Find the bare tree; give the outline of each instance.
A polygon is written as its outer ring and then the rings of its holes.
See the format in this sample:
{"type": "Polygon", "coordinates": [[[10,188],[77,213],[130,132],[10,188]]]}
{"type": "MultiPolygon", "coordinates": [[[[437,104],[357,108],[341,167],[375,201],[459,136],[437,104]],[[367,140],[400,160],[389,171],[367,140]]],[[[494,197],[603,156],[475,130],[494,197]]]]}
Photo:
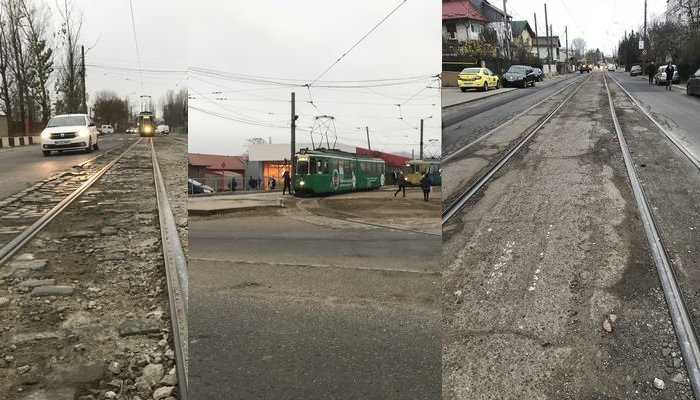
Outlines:
{"type": "Polygon", "coordinates": [[[1,85],[0,92],[0,99],[2,102],[0,105],[0,110],[10,119],[12,112],[12,106],[11,87],[13,84],[9,63],[10,65],[9,40],[8,38],[9,34],[9,21],[7,17],[7,13],[2,11],[6,9],[0,3],[0,81],[1,85]]]}
{"type": "Polygon", "coordinates": [[[32,0],[19,0],[19,4],[24,15],[26,22],[24,26],[25,35],[27,42],[28,58],[27,71],[28,91],[32,100],[38,105],[41,110],[41,119],[44,123],[48,122],[51,115],[51,103],[49,91],[49,82],[53,69],[53,52],[51,48],[47,46],[47,40],[46,29],[50,26],[49,15],[44,8],[40,8],[35,5],[32,0]]]}
{"type": "Polygon", "coordinates": [[[185,127],[187,120],[187,97],[188,95],[187,88],[181,87],[178,93],[171,89],[167,91],[165,95],[161,99],[161,104],[163,112],[163,119],[168,126],[172,127],[185,127]]]}
{"type": "Polygon", "coordinates": [[[82,26],[83,17],[82,12],[76,9],[73,0],[63,0],[63,5],[57,2],[57,8],[61,18],[60,38],[63,49],[63,65],[59,70],[56,83],[56,87],[58,98],[56,102],[56,113],[76,113],[81,110],[82,90],[81,84],[80,57],[78,42],[82,26]]]}
{"type": "Polygon", "coordinates": [[[7,32],[8,34],[7,38],[9,44],[8,49],[10,54],[9,61],[9,65],[16,83],[15,87],[18,98],[18,108],[20,121],[23,125],[32,119],[32,114],[31,107],[27,107],[28,93],[28,87],[25,75],[26,71],[25,62],[24,49],[21,30],[22,22],[22,15],[17,0],[4,0],[3,6],[7,13],[8,28],[7,32]]]}
{"type": "Polygon", "coordinates": [[[576,58],[579,59],[586,53],[586,42],[583,38],[577,37],[579,38],[574,38],[572,41],[572,45],[571,47],[573,51],[576,58]]]}
{"type": "Polygon", "coordinates": [[[128,105],[126,101],[120,98],[116,92],[109,90],[104,90],[96,92],[95,96],[94,105],[95,118],[103,123],[112,125],[116,127],[119,126],[128,119],[128,105]]]}

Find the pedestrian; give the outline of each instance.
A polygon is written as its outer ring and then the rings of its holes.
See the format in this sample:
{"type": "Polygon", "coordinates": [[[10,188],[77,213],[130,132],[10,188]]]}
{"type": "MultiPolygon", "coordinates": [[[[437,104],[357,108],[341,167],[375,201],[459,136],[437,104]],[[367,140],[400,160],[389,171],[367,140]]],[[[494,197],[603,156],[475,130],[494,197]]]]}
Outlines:
{"type": "Polygon", "coordinates": [[[232,192],[236,190],[237,184],[236,178],[234,177],[231,179],[230,186],[232,192]]]}
{"type": "Polygon", "coordinates": [[[649,84],[651,84],[653,83],[653,79],[655,75],[656,69],[655,65],[652,62],[649,66],[648,75],[649,80],[649,84]]]}
{"type": "Polygon", "coordinates": [[[394,169],[393,174],[392,172],[393,180],[393,184],[396,186],[398,186],[398,169],[394,169]]]}
{"type": "Polygon", "coordinates": [[[273,176],[272,178],[271,176],[270,181],[270,191],[275,191],[276,181],[273,176]]]}
{"type": "Polygon", "coordinates": [[[262,180],[260,176],[257,179],[257,188],[260,190],[264,189],[262,187],[262,180]]]}
{"type": "Polygon", "coordinates": [[[394,194],[395,198],[399,192],[403,190],[403,197],[406,197],[406,190],[405,192],[406,182],[404,174],[400,172],[398,173],[397,174],[397,180],[396,185],[397,183],[398,189],[394,194]]]}
{"type": "Polygon", "coordinates": [[[423,190],[424,198],[425,201],[429,201],[429,194],[431,190],[430,180],[428,171],[426,171],[420,181],[422,190],[423,190]]]}
{"type": "Polygon", "coordinates": [[[291,177],[289,173],[289,171],[285,171],[283,175],[283,196],[287,190],[291,196],[292,193],[291,190],[291,177]]]}
{"type": "Polygon", "coordinates": [[[254,180],[252,176],[251,175],[248,181],[248,189],[250,190],[254,189],[256,185],[256,181],[254,180]]]}
{"type": "Polygon", "coordinates": [[[666,75],[666,89],[671,90],[672,90],[672,83],[674,72],[674,68],[671,60],[668,64],[666,67],[666,71],[665,69],[666,75]]]}

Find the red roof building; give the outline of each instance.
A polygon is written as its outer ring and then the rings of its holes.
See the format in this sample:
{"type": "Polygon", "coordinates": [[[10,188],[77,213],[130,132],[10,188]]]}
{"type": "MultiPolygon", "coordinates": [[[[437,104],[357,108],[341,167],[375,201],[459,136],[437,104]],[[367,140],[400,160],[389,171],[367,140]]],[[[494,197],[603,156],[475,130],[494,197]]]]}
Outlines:
{"type": "Polygon", "coordinates": [[[479,21],[485,23],[489,21],[467,0],[461,1],[448,1],[442,3],[442,20],[444,21],[468,19],[466,20],[479,21]]]}

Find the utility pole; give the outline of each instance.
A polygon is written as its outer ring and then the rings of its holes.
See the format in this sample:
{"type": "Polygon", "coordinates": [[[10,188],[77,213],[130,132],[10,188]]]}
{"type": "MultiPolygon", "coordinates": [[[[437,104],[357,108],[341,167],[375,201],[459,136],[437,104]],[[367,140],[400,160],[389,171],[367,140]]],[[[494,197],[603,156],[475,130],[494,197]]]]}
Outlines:
{"type": "Polygon", "coordinates": [[[646,76],[648,74],[644,72],[646,65],[646,51],[645,46],[646,48],[646,42],[645,44],[647,37],[647,0],[645,0],[644,7],[644,28],[642,52],[643,58],[643,67],[642,76],[646,76]]]}
{"type": "Polygon", "coordinates": [[[547,58],[548,70],[551,76],[551,55],[550,38],[549,36],[551,32],[548,31],[549,26],[548,22],[547,13],[547,8],[546,3],[544,4],[545,20],[546,35],[547,43],[547,58]]]}
{"type": "Polygon", "coordinates": [[[82,113],[87,113],[86,100],[85,70],[85,63],[84,46],[81,45],[81,73],[82,95],[82,113]]]}
{"type": "Polygon", "coordinates": [[[368,146],[368,150],[372,151],[371,150],[371,148],[370,139],[368,126],[366,126],[366,130],[368,146]]]}
{"type": "Polygon", "coordinates": [[[569,71],[569,63],[570,57],[568,51],[568,26],[565,26],[565,30],[566,46],[566,51],[565,49],[566,55],[566,72],[568,75],[569,71]]]}
{"type": "Polygon", "coordinates": [[[553,29],[551,24],[550,23],[549,31],[550,35],[549,42],[550,49],[551,47],[552,61],[553,61],[555,66],[555,71],[556,69],[556,68],[558,60],[555,61],[554,58],[555,58],[555,54],[553,42],[553,29]]]}
{"type": "Polygon", "coordinates": [[[535,29],[536,37],[535,35],[536,41],[537,55],[538,59],[540,59],[541,60],[539,48],[540,43],[539,42],[538,33],[537,20],[536,13],[534,13],[535,29]]]}
{"type": "Polygon", "coordinates": [[[504,40],[506,44],[506,55],[510,63],[511,58],[510,39],[509,41],[510,33],[510,28],[509,28],[507,12],[506,7],[506,0],[503,0],[504,18],[504,40]]]}
{"type": "Polygon", "coordinates": [[[295,114],[295,92],[291,92],[291,146],[290,169],[290,174],[292,179],[291,186],[293,189],[294,185],[294,177],[295,173],[294,156],[296,151],[295,138],[295,129],[296,125],[295,122],[297,118],[295,114]]]}
{"type": "Polygon", "coordinates": [[[424,121],[422,118],[420,121],[420,142],[419,159],[423,160],[423,131],[424,121]]]}

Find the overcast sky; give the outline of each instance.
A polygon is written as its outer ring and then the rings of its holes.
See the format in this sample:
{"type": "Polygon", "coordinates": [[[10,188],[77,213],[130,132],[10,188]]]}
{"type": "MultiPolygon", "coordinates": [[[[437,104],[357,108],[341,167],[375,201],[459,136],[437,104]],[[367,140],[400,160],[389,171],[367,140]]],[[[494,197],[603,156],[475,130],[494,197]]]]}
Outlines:
{"type": "MultiPolygon", "coordinates": [[[[618,43],[624,36],[624,32],[637,31],[644,25],[644,0],[595,0],[579,1],[555,0],[546,2],[548,21],[553,27],[553,34],[559,36],[563,47],[565,47],[565,27],[568,26],[569,47],[574,38],[581,37],[586,41],[588,49],[599,49],[609,56],[617,47],[618,43]]],[[[508,0],[506,6],[508,13],[512,15],[514,20],[528,20],[534,31],[534,13],[537,14],[538,35],[545,36],[544,1],[520,0],[508,0]]],[[[652,20],[662,18],[666,9],[666,0],[647,0],[647,15],[648,27],[652,20]]],[[[502,9],[504,3],[500,0],[493,0],[491,3],[502,9]]]]}
{"type": "Polygon", "coordinates": [[[335,131],[338,143],[367,147],[365,126],[369,128],[372,149],[397,152],[414,150],[417,158],[420,118],[424,119],[424,142],[432,143],[433,151],[439,151],[441,132],[439,80],[430,77],[440,74],[441,65],[441,3],[434,0],[408,0],[352,50],[347,51],[402,2],[398,0],[360,0],[339,2],[323,0],[287,1],[261,0],[250,2],[190,1],[188,14],[190,70],[187,78],[190,90],[189,133],[189,152],[236,155],[244,153],[247,139],[257,137],[276,143],[290,143],[291,92],[296,92],[297,142],[311,142],[309,130],[319,134],[328,131],[315,126],[317,116],[328,115],[334,117],[329,134],[335,131]],[[346,52],[346,56],[320,78],[321,74],[346,52]],[[351,85],[359,88],[338,87],[351,85]]]}
{"type": "MultiPolygon", "coordinates": [[[[158,107],[162,95],[169,89],[178,90],[181,85],[186,87],[187,53],[187,0],[155,0],[143,1],[133,0],[133,18],[136,34],[135,42],[129,0],[110,1],[104,0],[74,0],[76,10],[83,12],[83,23],[80,40],[86,49],[86,84],[89,106],[97,91],[104,90],[113,90],[123,97],[129,96],[130,101],[136,105],[135,113],[140,106],[140,95],[150,95],[158,107]],[[139,74],[139,62],[137,57],[136,42],[138,44],[142,74],[139,74]],[[153,70],[157,72],[149,72],[144,70],[153,70]]],[[[60,17],[56,9],[56,2],[52,0],[39,0],[49,5],[57,28],[60,24],[60,17]]],[[[60,51],[55,60],[55,65],[61,65],[62,60],[60,51]]]]}

